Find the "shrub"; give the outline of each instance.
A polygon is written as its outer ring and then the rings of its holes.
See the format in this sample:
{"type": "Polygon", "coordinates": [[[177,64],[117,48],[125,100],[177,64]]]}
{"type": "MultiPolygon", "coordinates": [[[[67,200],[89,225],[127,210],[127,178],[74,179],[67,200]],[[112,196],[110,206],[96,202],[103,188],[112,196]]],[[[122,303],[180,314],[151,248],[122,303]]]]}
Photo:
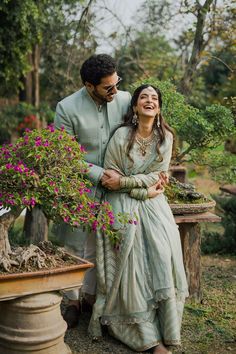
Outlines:
{"type": "Polygon", "coordinates": [[[6,208],[10,207],[13,213],[16,209],[32,208],[36,205],[39,205],[47,217],[58,223],[63,221],[74,227],[83,226],[92,230],[101,229],[115,244],[118,239],[118,233],[113,230],[114,216],[110,206],[107,202],[99,203],[92,200],[91,191],[91,183],[87,178],[87,174],[90,166],[85,162],[84,157],[85,152],[83,147],[76,142],[76,138],[69,135],[62,129],[56,131],[52,125],[47,128],[40,131],[27,131],[23,137],[17,140],[16,144],[4,145],[0,150],[0,206],[6,208]]]}
{"type": "Polygon", "coordinates": [[[224,228],[224,232],[222,235],[216,232],[204,232],[203,234],[202,249],[203,253],[221,253],[236,254],[236,197],[234,196],[229,198],[216,198],[218,203],[223,211],[222,218],[222,224],[224,228]]]}

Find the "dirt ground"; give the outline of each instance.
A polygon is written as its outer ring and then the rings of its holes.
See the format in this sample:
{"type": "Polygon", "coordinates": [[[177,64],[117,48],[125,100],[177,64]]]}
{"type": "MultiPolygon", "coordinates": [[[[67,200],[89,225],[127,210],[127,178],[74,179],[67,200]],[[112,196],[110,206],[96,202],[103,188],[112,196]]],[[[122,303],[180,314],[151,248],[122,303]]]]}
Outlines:
{"type": "MultiPolygon", "coordinates": [[[[173,350],[173,354],[236,354],[236,257],[232,257],[213,255],[215,256],[202,256],[202,292],[203,294],[201,303],[196,303],[189,301],[186,302],[182,329],[182,347],[178,349],[173,350]]],[[[92,342],[87,333],[87,329],[90,315],[87,313],[82,313],[78,328],[72,329],[66,332],[65,340],[70,346],[74,354],[130,354],[134,352],[124,345],[111,337],[105,332],[102,340],[98,342],[92,342]]],[[[150,351],[145,353],[151,353],[150,351]]]]}

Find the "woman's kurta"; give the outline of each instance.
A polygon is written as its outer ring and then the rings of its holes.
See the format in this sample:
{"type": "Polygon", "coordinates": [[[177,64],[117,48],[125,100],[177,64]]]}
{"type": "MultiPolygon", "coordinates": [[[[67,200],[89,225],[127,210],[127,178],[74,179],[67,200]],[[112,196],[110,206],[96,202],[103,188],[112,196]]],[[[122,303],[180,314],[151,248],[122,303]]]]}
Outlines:
{"type": "MultiPolygon", "coordinates": [[[[172,150],[173,135],[167,130],[165,139],[159,150],[163,160],[158,155],[156,147],[156,140],[148,146],[146,156],[141,155],[139,143],[135,142],[130,153],[131,158],[127,157],[126,149],[130,136],[130,127],[121,127],[115,132],[108,145],[105,157],[105,169],[113,169],[125,176],[132,176],[131,185],[135,187],[128,191],[124,190],[107,192],[105,198],[112,206],[115,214],[122,213],[129,213],[132,219],[138,222],[127,224],[122,231],[122,239],[119,251],[115,250],[109,239],[99,232],[97,236],[96,262],[97,268],[97,298],[94,308],[89,328],[90,333],[94,336],[101,336],[100,323],[107,325],[112,335],[136,351],[143,351],[156,345],[161,340],[167,345],[178,345],[180,341],[180,331],[184,300],[188,294],[186,278],[183,263],[179,232],[170,208],[163,193],[155,197],[144,200],[134,199],[143,197],[142,190],[156,183],[159,179],[158,172],[163,171],[168,171],[172,150]]],[[[114,228],[122,227],[117,220],[114,228]]]]}

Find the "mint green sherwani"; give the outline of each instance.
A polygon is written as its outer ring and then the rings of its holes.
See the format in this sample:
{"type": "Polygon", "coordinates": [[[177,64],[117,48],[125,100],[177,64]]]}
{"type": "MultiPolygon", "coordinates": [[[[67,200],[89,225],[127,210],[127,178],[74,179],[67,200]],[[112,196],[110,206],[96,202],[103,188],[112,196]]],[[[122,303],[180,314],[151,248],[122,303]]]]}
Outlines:
{"type": "Polygon", "coordinates": [[[114,97],[113,101],[99,107],[96,104],[87,91],[85,87],[83,88],[59,102],[56,109],[55,126],[57,128],[64,126],[67,132],[71,135],[76,135],[80,144],[83,145],[87,153],[86,156],[86,161],[94,165],[90,169],[89,178],[95,187],[94,192],[100,195],[101,190],[99,183],[103,170],[104,155],[105,153],[106,147],[111,135],[120,124],[123,117],[127,112],[130,101],[130,95],[128,92],[120,91],[114,97]]]}
{"type": "MultiPolygon", "coordinates": [[[[86,149],[86,161],[92,165],[88,176],[93,185],[91,196],[99,200],[102,193],[102,188],[99,182],[104,171],[103,167],[104,158],[106,147],[111,136],[114,131],[120,124],[124,115],[126,114],[131,98],[129,92],[118,91],[113,100],[98,107],[95,102],[91,97],[85,87],[59,102],[56,109],[55,123],[55,127],[59,129],[63,126],[69,134],[77,137],[79,143],[86,149]]],[[[63,225],[63,238],[67,249],[94,262],[95,252],[94,235],[88,235],[80,229],[72,232],[70,228],[63,225]],[[84,253],[83,241],[89,238],[89,249],[84,253]]],[[[93,270],[88,272],[84,282],[83,291],[94,295],[96,283],[94,279],[89,279],[90,275],[95,272],[93,270]]],[[[73,301],[79,296],[74,293],[69,296],[73,301]]]]}

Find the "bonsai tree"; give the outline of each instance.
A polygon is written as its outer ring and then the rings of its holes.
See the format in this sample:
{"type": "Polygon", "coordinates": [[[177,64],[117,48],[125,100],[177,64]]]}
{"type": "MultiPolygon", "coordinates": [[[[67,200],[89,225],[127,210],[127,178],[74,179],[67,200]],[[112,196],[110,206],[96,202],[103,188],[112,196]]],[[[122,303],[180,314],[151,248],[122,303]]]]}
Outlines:
{"type": "Polygon", "coordinates": [[[40,131],[27,131],[23,137],[18,139],[16,143],[5,145],[0,148],[0,208],[11,208],[8,212],[0,216],[0,265],[6,270],[11,269],[11,263],[15,263],[10,256],[12,252],[8,237],[8,230],[10,226],[20,214],[24,208],[34,208],[35,205],[40,206],[43,211],[48,218],[58,222],[64,221],[74,227],[83,226],[92,230],[100,229],[116,244],[119,237],[117,232],[112,229],[114,221],[114,216],[110,205],[105,202],[101,204],[93,201],[90,194],[90,189],[91,185],[86,176],[90,166],[84,160],[84,156],[85,152],[83,146],[79,145],[75,138],[67,134],[63,129],[59,130],[55,130],[53,126],[49,127],[40,131]]]}
{"type": "Polygon", "coordinates": [[[224,181],[232,182],[236,182],[236,172],[234,166],[236,166],[236,156],[224,150],[224,143],[232,136],[236,134],[236,128],[234,119],[230,109],[219,104],[215,104],[208,106],[203,110],[198,109],[186,103],[184,96],[177,92],[175,86],[169,81],[160,81],[153,78],[149,78],[138,82],[131,86],[131,90],[133,90],[142,83],[149,83],[157,87],[161,90],[163,97],[163,114],[166,120],[175,131],[177,138],[182,143],[177,145],[176,154],[173,158],[172,164],[181,164],[185,162],[191,162],[198,165],[204,165],[208,166],[213,178],[220,179],[224,181]]]}

